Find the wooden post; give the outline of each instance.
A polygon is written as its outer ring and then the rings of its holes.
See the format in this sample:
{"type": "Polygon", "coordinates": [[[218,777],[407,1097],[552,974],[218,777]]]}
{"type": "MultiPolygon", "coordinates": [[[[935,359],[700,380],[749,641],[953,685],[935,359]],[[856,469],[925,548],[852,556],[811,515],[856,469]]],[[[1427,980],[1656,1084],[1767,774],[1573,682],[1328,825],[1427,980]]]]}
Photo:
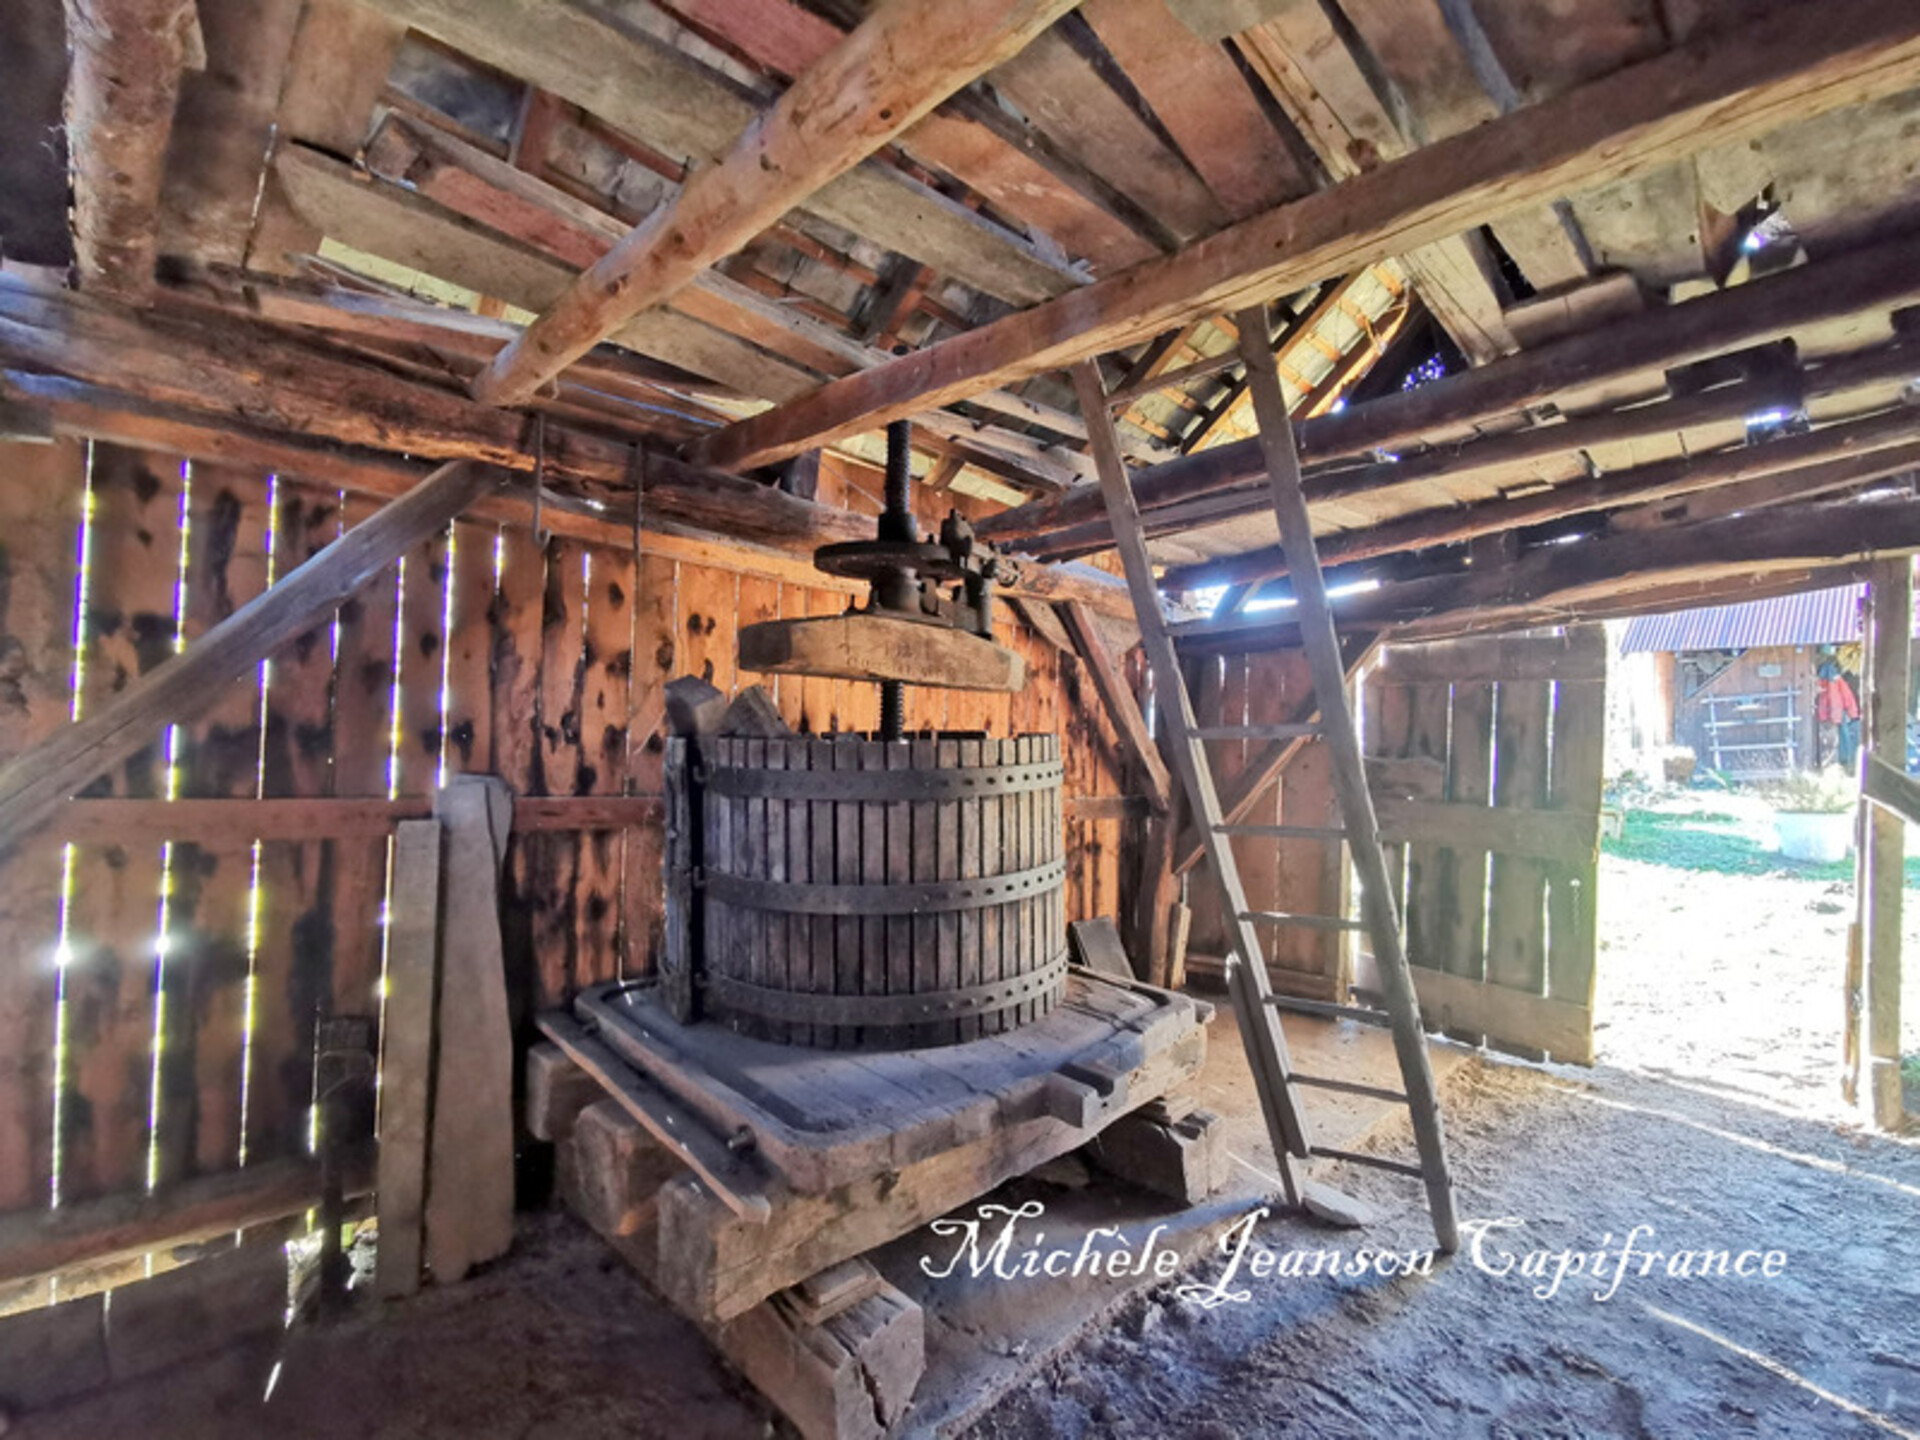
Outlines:
{"type": "MultiPolygon", "coordinates": [[[[1863,798],[1865,848],[1861,863],[1860,920],[1864,943],[1866,1099],[1878,1127],[1892,1129],[1902,1121],[1900,1001],[1904,872],[1904,823],[1897,815],[1863,798]]],[[[1866,678],[1864,765],[1870,769],[1878,762],[1905,772],[1907,722],[1911,711],[1913,608],[1912,558],[1904,556],[1875,565],[1869,592],[1868,674],[1866,678]]]]}
{"type": "Polygon", "coordinates": [[[411,1296],[419,1288],[423,1250],[436,979],[440,924],[442,828],[438,820],[400,822],[395,837],[382,1076],[381,1130],[377,1178],[377,1214],[380,1240],[375,1292],[384,1298],[411,1296]]]}
{"type": "Polygon", "coordinates": [[[60,729],[0,770],[0,854],[12,848],[92,779],[151,743],[165,725],[187,720],[221,698],[223,685],[250,671],[283,644],[300,635],[422,540],[442,531],[450,520],[498,482],[497,473],[458,462],[443,467],[220,623],[81,722],[60,729]]]}
{"type": "Polygon", "coordinates": [[[204,66],[205,57],[194,0],[65,0],[70,59],[64,120],[72,140],[75,250],[82,282],[131,299],[142,299],[153,285],[163,167],[183,68],[204,66]]]}

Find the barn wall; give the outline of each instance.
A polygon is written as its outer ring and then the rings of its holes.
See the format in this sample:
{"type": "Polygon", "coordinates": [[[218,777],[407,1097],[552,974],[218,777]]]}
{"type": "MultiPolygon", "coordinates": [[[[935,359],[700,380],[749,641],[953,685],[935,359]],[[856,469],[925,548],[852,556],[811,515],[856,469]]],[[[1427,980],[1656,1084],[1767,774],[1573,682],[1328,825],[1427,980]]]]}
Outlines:
{"type": "MultiPolygon", "coordinates": [[[[1719,732],[1728,744],[1749,744],[1773,739],[1776,732],[1790,730],[1794,739],[1797,769],[1812,769],[1815,757],[1816,646],[1771,646],[1746,649],[1704,686],[1688,696],[1684,659],[1678,667],[1674,721],[1674,743],[1692,748],[1702,769],[1713,765],[1712,737],[1708,725],[1710,697],[1741,697],[1791,690],[1794,725],[1747,725],[1719,732]]],[[[1735,777],[1769,757],[1769,752],[1731,751],[1723,755],[1725,772],[1735,777]]],[[[1784,713],[1785,702],[1775,701],[1764,708],[1770,713],[1784,713]]]]}
{"type": "MultiPolygon", "coordinates": [[[[792,564],[757,569],[753,551],[681,543],[640,553],[463,520],[366,588],[338,613],[99,782],[92,793],[134,800],[232,799],[216,832],[70,844],[57,823],[0,864],[0,909],[10,946],[0,977],[0,1213],[133,1191],[305,1151],[314,1015],[378,1013],[388,849],[385,822],[329,831],[352,807],[331,802],[299,838],[256,841],[239,812],[259,798],[385,801],[427,796],[447,772],[495,772],[523,796],[640,797],[638,822],[619,830],[516,833],[507,865],[509,974],[519,1020],[590,982],[645,972],[661,941],[660,817],[662,685],[689,672],[732,692],[752,681],[732,664],[738,623],[843,609],[846,589],[794,583],[792,564]]],[[[102,703],[372,510],[374,503],[294,480],[99,445],[0,446],[0,763],[102,703]]],[[[908,689],[910,727],[1062,732],[1067,771],[1070,916],[1119,913],[1124,823],[1115,739],[1079,661],[1031,632],[1003,605],[1003,637],[1026,656],[1031,682],[1015,697],[908,689]]],[[[788,723],[810,734],[877,724],[875,686],[771,676],[767,685],[788,723]]],[[[872,513],[881,487],[878,473],[828,462],[818,498],[872,513]]]]}
{"type": "MultiPolygon", "coordinates": [[[[1293,722],[1313,691],[1302,651],[1267,651],[1250,654],[1202,657],[1188,662],[1187,681],[1201,725],[1260,725],[1293,722]]],[[[1342,848],[1317,840],[1238,836],[1231,842],[1251,908],[1301,914],[1344,915],[1347,908],[1348,878],[1342,848]]],[[[1344,999],[1351,962],[1342,932],[1262,925],[1259,929],[1274,989],[1318,999],[1344,999]]],[[[1242,820],[1251,825],[1339,826],[1340,822],[1324,745],[1308,744],[1242,820]]],[[[1234,948],[1231,923],[1202,861],[1188,890],[1193,915],[1189,954],[1222,957],[1234,948]]],[[[1215,782],[1224,792],[1267,741],[1209,741],[1208,749],[1215,782]]]]}

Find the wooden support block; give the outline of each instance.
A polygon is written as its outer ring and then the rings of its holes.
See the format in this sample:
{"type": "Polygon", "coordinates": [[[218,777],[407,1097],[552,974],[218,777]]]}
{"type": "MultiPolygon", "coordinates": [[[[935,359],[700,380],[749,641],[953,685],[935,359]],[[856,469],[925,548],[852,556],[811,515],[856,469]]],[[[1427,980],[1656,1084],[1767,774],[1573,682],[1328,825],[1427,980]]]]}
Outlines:
{"type": "Polygon", "coordinates": [[[1076,962],[1096,973],[1129,983],[1137,978],[1123,945],[1115,921],[1110,917],[1100,916],[1085,920],[1071,922],[1068,927],[1070,944],[1076,962]]]}
{"type": "Polygon", "coordinates": [[[284,1329],[289,1299],[288,1266],[284,1246],[278,1241],[244,1246],[114,1290],[106,1324],[106,1359],[110,1384],[168,1370],[187,1360],[219,1350],[254,1335],[277,1334],[284,1329]]]}
{"type": "Polygon", "coordinates": [[[1183,902],[1175,902],[1172,908],[1169,930],[1167,972],[1163,982],[1167,988],[1177,990],[1184,988],[1186,981],[1187,954],[1192,922],[1192,908],[1183,902]]]}
{"type": "Polygon", "coordinates": [[[1147,1109],[1115,1120],[1084,1152],[1098,1168],[1148,1190],[1188,1204],[1196,1204],[1225,1185],[1230,1161],[1225,1147],[1224,1126],[1216,1114],[1199,1109],[1171,1122],[1147,1109]]]}
{"type": "Polygon", "coordinates": [[[713,1339],[723,1355],[810,1440],[878,1440],[901,1420],[925,1367],[925,1321],[920,1307],[891,1285],[881,1282],[879,1289],[846,1310],[820,1322],[809,1323],[792,1303],[790,1291],[771,1298],[718,1329],[713,1339]]]}
{"type": "Polygon", "coordinates": [[[642,1234],[652,1217],[655,1195],[663,1184],[685,1172],[684,1167],[612,1098],[603,1098],[581,1109],[559,1150],[559,1187],[566,1204],[591,1227],[609,1240],[633,1238],[642,1234]]]}
{"type": "Polygon", "coordinates": [[[104,1293],[0,1319],[0,1415],[14,1416],[98,1389],[108,1383],[104,1293]]]}
{"type": "Polygon", "coordinates": [[[681,676],[667,683],[664,689],[666,715],[672,733],[683,736],[703,736],[717,733],[727,712],[728,704],[726,694],[704,679],[692,676],[681,676]]]}
{"type": "Polygon", "coordinates": [[[1024,659],[1016,652],[968,632],[879,615],[857,613],[801,619],[768,621],[739,629],[739,667],[757,672],[790,673],[863,681],[892,680],[964,690],[1016,692],[1025,686],[1024,659]]]}
{"type": "Polygon", "coordinates": [[[444,827],[443,901],[440,943],[442,976],[438,987],[436,1069],[431,1120],[430,1179],[425,1217],[427,1266],[440,1284],[460,1280],[472,1266],[504,1255],[512,1242],[514,1181],[511,1032],[500,921],[499,876],[511,823],[512,794],[503,781],[488,776],[456,776],[436,796],[435,809],[444,827]]]}
{"type": "Polygon", "coordinates": [[[792,737],[795,733],[782,718],[773,701],[761,686],[751,685],[742,689],[727,708],[719,726],[721,736],[767,739],[783,739],[792,737]]]}
{"type": "Polygon", "coordinates": [[[818,1325],[852,1307],[884,1287],[885,1281],[869,1262],[862,1258],[854,1258],[832,1266],[800,1282],[785,1292],[785,1298],[801,1321],[809,1325],[818,1325]]]}
{"type": "Polygon", "coordinates": [[[598,1083],[551,1042],[541,1042],[530,1049],[526,1063],[525,1120],[527,1130],[535,1139],[551,1143],[563,1143],[571,1132],[581,1111],[604,1095],[598,1083]]]}
{"type": "Polygon", "coordinates": [[[377,1177],[379,1244],[375,1291],[384,1298],[412,1295],[419,1287],[422,1256],[435,993],[440,911],[441,826],[437,820],[403,821],[395,827],[382,1090],[382,1124],[377,1177]]]}

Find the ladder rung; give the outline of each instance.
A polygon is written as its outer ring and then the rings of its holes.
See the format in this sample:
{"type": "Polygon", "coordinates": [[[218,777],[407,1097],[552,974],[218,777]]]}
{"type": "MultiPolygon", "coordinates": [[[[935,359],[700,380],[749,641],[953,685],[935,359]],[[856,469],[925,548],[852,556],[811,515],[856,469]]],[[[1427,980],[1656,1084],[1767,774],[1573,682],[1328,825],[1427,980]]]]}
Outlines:
{"type": "Polygon", "coordinates": [[[1418,1165],[1383,1157],[1341,1150],[1311,1147],[1308,1158],[1329,1160],[1366,1166],[1420,1179],[1426,1178],[1424,1172],[1418,1165]]]}
{"type": "Polygon", "coordinates": [[[1391,1019],[1385,1012],[1368,1008],[1280,995],[1268,995],[1265,1002],[1278,1009],[1325,1018],[1344,1018],[1385,1028],[1391,1025],[1391,1019]]]}
{"type": "Polygon", "coordinates": [[[1203,726],[1194,728],[1190,733],[1199,740],[1287,739],[1312,737],[1323,733],[1323,726],[1316,722],[1242,725],[1238,726],[1203,726]]]}
{"type": "Polygon", "coordinates": [[[1350,930],[1357,931],[1365,928],[1362,921],[1337,916],[1270,911],[1250,911],[1239,912],[1238,918],[1247,922],[1328,930],[1350,930]]]}
{"type": "Polygon", "coordinates": [[[1274,824],[1270,825],[1225,823],[1214,827],[1215,833],[1231,835],[1256,836],[1285,839],[1344,840],[1348,832],[1341,827],[1274,824]]]}
{"type": "Polygon", "coordinates": [[[1362,1083],[1309,1075],[1294,1071],[1288,1078],[1291,1083],[1334,1092],[1350,1094],[1404,1104],[1408,1102],[1408,1097],[1402,1092],[1362,1083]]]}

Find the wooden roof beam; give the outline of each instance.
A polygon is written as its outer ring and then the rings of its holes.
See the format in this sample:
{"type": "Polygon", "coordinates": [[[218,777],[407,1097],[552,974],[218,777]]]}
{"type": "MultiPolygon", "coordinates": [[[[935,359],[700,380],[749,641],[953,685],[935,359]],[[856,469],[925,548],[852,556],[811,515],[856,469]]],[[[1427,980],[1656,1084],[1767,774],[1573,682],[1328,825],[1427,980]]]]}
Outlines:
{"type": "MultiPolygon", "coordinates": [[[[1386,449],[1399,450],[1440,432],[1469,432],[1475,425],[1575,392],[1790,337],[1799,329],[1839,317],[1883,311],[1920,302],[1920,239],[1903,237],[1672,307],[1641,312],[1426,385],[1296,424],[1298,445],[1310,465],[1386,449]]],[[[1242,440],[1136,472],[1132,484],[1143,513],[1222,490],[1263,475],[1257,443],[1242,440]]],[[[1098,495],[1076,492],[1008,510],[981,523],[982,536],[999,545],[1102,519],[1098,495]]],[[[1564,446],[1544,428],[1536,440],[1554,450],[1578,448],[1570,436],[1564,446]]]]}
{"type": "Polygon", "coordinates": [[[205,54],[194,0],[65,0],[70,58],[65,106],[66,127],[70,136],[75,251],[82,282],[108,294],[139,300],[152,288],[158,246],[159,212],[165,156],[184,69],[204,67],[205,54]]]}
{"type": "Polygon", "coordinates": [[[960,8],[930,0],[891,0],[794,82],[766,114],[750,125],[720,163],[694,171],[683,189],[597,261],[474,382],[474,396],[488,404],[516,404],[626,322],[675,296],[705,269],[739,249],[816,191],[899,135],[949,95],[1015,54],[1069,8],[1074,0],[998,0],[960,8]]]}
{"type": "Polygon", "coordinates": [[[1733,32],[1692,43],[1434,145],[1311,196],[1275,208],[1162,259],[1148,261],[1059,299],[1042,303],[735,424],[699,443],[702,460],[729,470],[769,463],[832,438],[1142,341],[1182,321],[1294,289],[1474,228],[1487,221],[1801,119],[1898,93],[1920,82],[1920,13],[1867,0],[1833,0],[1769,13],[1733,32]]]}

